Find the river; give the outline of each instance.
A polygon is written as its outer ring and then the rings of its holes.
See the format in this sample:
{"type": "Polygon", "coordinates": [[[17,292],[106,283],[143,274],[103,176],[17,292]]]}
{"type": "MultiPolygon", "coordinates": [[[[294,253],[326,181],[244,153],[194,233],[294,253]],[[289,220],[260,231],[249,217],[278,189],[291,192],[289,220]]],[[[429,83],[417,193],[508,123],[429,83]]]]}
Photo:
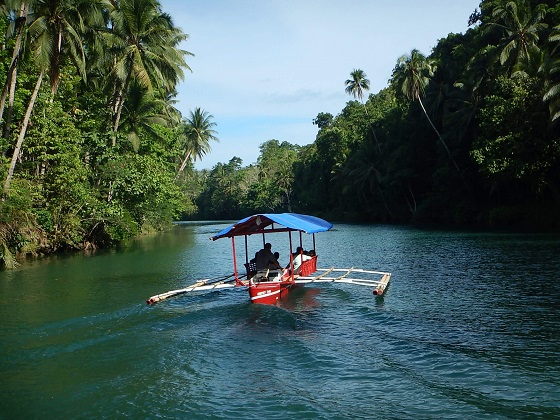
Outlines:
{"type": "MultiPolygon", "coordinates": [[[[252,305],[245,290],[235,289],[176,297],[152,306],[144,304],[149,296],[188,285],[198,279],[231,274],[231,240],[210,241],[208,237],[225,227],[225,223],[183,223],[162,234],[134,239],[112,251],[47,257],[25,262],[16,270],[0,272],[0,419],[54,418],[317,419],[509,419],[560,418],[560,236],[436,231],[406,227],[336,224],[332,231],[316,235],[320,267],[359,267],[393,272],[391,282],[384,298],[374,298],[368,288],[339,284],[309,285],[293,293],[279,306],[252,305]]],[[[271,241],[285,261],[282,241],[271,241]]]]}

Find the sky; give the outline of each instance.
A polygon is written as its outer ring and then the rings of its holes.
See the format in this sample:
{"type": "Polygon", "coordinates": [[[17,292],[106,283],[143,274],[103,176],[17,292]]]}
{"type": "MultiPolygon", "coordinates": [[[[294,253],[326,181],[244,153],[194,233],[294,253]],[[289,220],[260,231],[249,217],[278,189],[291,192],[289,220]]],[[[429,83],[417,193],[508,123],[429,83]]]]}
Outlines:
{"type": "Polygon", "coordinates": [[[353,69],[362,69],[370,81],[370,93],[376,93],[386,87],[399,57],[416,49],[428,56],[438,40],[452,33],[464,33],[468,28],[469,15],[478,7],[480,0],[160,0],[163,11],[170,14],[175,25],[190,37],[180,47],[195,55],[187,58],[187,63],[191,69],[178,87],[177,108],[186,118],[197,106],[212,115],[219,142],[210,141],[211,151],[195,164],[196,169],[210,169],[220,162],[226,163],[235,156],[241,157],[244,167],[256,162],[260,152],[259,146],[271,139],[302,145],[314,142],[318,129],[312,122],[319,113],[327,112],[336,117],[351,98],[345,91],[345,83],[353,69]]]}

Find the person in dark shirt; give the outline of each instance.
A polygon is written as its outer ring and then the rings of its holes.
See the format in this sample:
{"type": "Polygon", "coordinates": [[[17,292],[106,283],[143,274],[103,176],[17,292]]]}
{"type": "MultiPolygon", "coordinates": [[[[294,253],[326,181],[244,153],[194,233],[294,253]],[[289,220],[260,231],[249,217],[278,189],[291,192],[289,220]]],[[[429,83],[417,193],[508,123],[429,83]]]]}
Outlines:
{"type": "Polygon", "coordinates": [[[264,248],[259,251],[256,256],[256,266],[257,270],[265,270],[271,268],[275,269],[276,268],[281,269],[281,267],[271,250],[273,246],[269,243],[264,244],[264,248]]]}

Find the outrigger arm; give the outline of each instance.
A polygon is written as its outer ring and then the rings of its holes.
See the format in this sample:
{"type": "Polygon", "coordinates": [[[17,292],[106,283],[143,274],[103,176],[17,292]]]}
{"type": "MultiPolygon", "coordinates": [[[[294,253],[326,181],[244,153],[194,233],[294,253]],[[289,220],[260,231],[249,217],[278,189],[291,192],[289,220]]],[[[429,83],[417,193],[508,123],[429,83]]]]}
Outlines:
{"type": "Polygon", "coordinates": [[[170,291],[150,297],[146,302],[148,304],[154,304],[160,301],[179,295],[191,292],[206,291],[208,290],[232,288],[246,285],[240,280],[236,273],[225,278],[217,279],[221,281],[217,281],[209,282],[213,279],[204,279],[184,288],[170,291]],[[227,280],[226,279],[233,277],[233,279],[227,280]],[[235,284],[231,283],[235,281],[235,284]]]}
{"type": "Polygon", "coordinates": [[[359,268],[340,269],[332,267],[328,269],[317,269],[316,273],[322,273],[315,276],[305,276],[295,278],[295,284],[303,284],[324,282],[353,284],[358,285],[372,287],[374,287],[373,294],[377,296],[381,296],[387,287],[392,273],[359,269],[359,268]],[[336,272],[342,272],[342,275],[334,277],[329,277],[328,275],[336,272]],[[377,277],[382,276],[378,279],[366,278],[374,276],[377,277]],[[350,278],[351,273],[353,275],[357,275],[356,278],[350,278]]]}

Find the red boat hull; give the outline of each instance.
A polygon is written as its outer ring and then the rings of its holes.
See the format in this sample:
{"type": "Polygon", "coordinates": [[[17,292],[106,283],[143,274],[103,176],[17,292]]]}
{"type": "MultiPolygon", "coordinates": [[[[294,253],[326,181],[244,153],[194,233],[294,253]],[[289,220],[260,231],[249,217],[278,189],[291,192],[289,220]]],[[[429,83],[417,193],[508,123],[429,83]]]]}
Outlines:
{"type": "MultiPolygon", "coordinates": [[[[281,281],[276,280],[268,281],[265,278],[264,281],[255,280],[257,277],[250,281],[248,289],[251,300],[254,303],[269,304],[275,304],[282,298],[288,294],[293,289],[302,286],[297,284],[293,281],[293,277],[289,273],[286,269],[279,278],[281,281]]],[[[316,271],[317,255],[307,260],[303,261],[300,267],[299,274],[305,276],[310,274],[316,271]]]]}
{"type": "Polygon", "coordinates": [[[276,304],[280,299],[284,297],[292,290],[299,286],[292,282],[260,282],[262,283],[251,284],[248,289],[251,300],[253,303],[268,304],[276,304]]]}

